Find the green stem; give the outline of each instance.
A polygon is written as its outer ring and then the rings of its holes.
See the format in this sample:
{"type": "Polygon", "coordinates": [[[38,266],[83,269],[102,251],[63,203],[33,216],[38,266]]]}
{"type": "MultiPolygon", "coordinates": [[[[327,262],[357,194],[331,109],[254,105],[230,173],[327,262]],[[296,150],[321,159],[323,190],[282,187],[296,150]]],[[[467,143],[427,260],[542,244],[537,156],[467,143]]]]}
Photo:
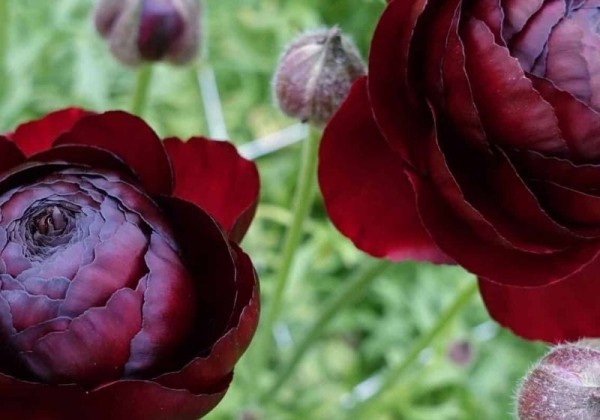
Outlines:
{"type": "Polygon", "coordinates": [[[404,373],[417,359],[423,350],[430,346],[434,340],[451,322],[471,300],[478,293],[478,282],[472,281],[457,294],[452,302],[442,314],[438,318],[436,323],[423,335],[416,341],[405,356],[401,363],[391,368],[385,376],[377,392],[368,399],[356,405],[351,411],[349,418],[359,418],[364,411],[398,382],[398,380],[404,373]]]}
{"type": "Polygon", "coordinates": [[[321,313],[295,348],[292,356],[287,364],[280,370],[275,382],[266,394],[262,395],[261,401],[267,398],[273,398],[276,392],[284,385],[301,361],[309,348],[320,338],[330,321],[343,309],[349,306],[359,298],[364,293],[365,289],[389,267],[393,264],[386,260],[372,260],[367,263],[363,269],[346,282],[340,292],[326,302],[321,313]]]}
{"type": "Polygon", "coordinates": [[[153,67],[150,65],[144,65],[139,68],[137,75],[135,90],[133,96],[131,108],[131,113],[136,115],[141,116],[143,112],[147,101],[150,84],[152,77],[153,67]]]}
{"type": "Polygon", "coordinates": [[[318,148],[321,132],[311,128],[309,135],[303,143],[301,167],[298,175],[296,191],[292,206],[293,215],[291,223],[286,233],[281,258],[281,264],[277,273],[274,293],[267,311],[263,325],[264,347],[260,349],[265,355],[270,354],[271,334],[282,307],[285,290],[296,251],[302,237],[303,225],[306,220],[312,204],[316,180],[316,172],[318,148]]]}

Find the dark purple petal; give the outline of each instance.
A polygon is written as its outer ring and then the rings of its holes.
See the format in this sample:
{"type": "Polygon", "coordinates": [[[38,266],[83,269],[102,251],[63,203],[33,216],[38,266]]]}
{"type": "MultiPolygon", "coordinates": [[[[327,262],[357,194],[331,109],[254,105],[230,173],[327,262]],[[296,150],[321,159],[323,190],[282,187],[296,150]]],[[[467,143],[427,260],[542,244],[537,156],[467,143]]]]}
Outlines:
{"type": "Polygon", "coordinates": [[[163,385],[174,388],[185,388],[195,393],[203,392],[220,382],[232,371],[235,364],[248,346],[258,324],[259,310],[259,294],[257,277],[251,262],[247,255],[240,250],[234,243],[233,246],[236,257],[236,284],[239,290],[228,330],[212,347],[209,354],[205,357],[196,358],[179,372],[171,373],[160,377],[156,380],[163,385]]]}
{"type": "Polygon", "coordinates": [[[130,289],[121,289],[113,295],[104,308],[92,308],[73,320],[65,331],[51,333],[38,339],[31,351],[23,354],[24,359],[32,371],[39,377],[53,383],[67,383],[90,384],[118,378],[122,375],[122,367],[128,359],[130,351],[130,340],[140,330],[142,321],[141,316],[142,295],[130,289]]]}
{"type": "Polygon", "coordinates": [[[194,357],[199,353],[198,349],[207,350],[224,333],[231,318],[237,293],[235,282],[235,270],[234,255],[227,238],[220,228],[215,220],[197,206],[181,199],[168,197],[160,200],[162,207],[172,223],[175,238],[181,247],[182,257],[196,284],[198,301],[197,308],[197,318],[199,325],[187,350],[195,352],[194,357]],[[202,241],[197,240],[202,237],[202,241]]]}

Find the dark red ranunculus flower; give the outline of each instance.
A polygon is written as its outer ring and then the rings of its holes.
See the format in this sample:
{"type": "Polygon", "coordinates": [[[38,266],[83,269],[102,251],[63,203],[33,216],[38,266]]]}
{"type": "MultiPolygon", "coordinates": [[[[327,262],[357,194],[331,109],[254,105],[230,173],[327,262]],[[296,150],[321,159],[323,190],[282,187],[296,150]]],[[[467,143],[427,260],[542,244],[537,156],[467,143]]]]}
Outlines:
{"type": "Polygon", "coordinates": [[[453,260],[479,276],[481,293],[492,317],[524,337],[552,341],[572,340],[584,336],[600,336],[600,306],[596,301],[600,291],[600,36],[600,0],[476,0],[396,0],[389,2],[375,33],[370,54],[369,76],[356,82],[347,101],[326,129],[320,153],[320,182],[329,214],[339,229],[362,249],[375,256],[397,260],[408,258],[436,261],[453,260]]]}
{"type": "Polygon", "coordinates": [[[194,419],[210,411],[224,395],[231,381],[234,364],[245,350],[256,328],[258,317],[258,283],[251,261],[237,244],[249,226],[255,210],[259,185],[256,165],[240,157],[230,144],[196,137],[185,142],[172,138],[163,143],[141,119],[123,112],[95,114],[69,108],[21,126],[6,137],[0,137],[0,406],[5,419],[194,419]]]}

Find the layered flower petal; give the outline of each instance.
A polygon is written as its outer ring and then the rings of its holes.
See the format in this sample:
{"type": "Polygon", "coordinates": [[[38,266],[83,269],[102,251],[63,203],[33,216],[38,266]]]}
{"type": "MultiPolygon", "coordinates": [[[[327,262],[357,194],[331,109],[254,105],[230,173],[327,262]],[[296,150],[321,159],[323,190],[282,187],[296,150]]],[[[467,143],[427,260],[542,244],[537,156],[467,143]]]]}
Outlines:
{"type": "Polygon", "coordinates": [[[416,210],[414,194],[406,176],[401,161],[382,138],[373,119],[368,100],[366,79],[362,78],[355,83],[347,99],[328,125],[322,140],[319,159],[319,179],[328,213],[336,227],[360,248],[375,256],[396,260],[413,259],[437,262],[449,262],[448,258],[440,251],[423,228],[416,210]]]}
{"type": "Polygon", "coordinates": [[[258,171],[253,163],[241,157],[233,146],[229,143],[201,138],[192,138],[185,143],[175,138],[165,139],[165,147],[173,165],[175,181],[174,194],[175,196],[192,202],[205,210],[220,223],[233,239],[239,242],[245,234],[254,215],[258,201],[259,183],[258,171]]]}
{"type": "Polygon", "coordinates": [[[38,120],[32,121],[21,125],[11,134],[9,134],[9,138],[15,142],[23,153],[27,156],[49,149],[54,141],[62,134],[70,130],[80,119],[90,113],[78,108],[69,108],[53,112],[38,120]]]}
{"type": "Polygon", "coordinates": [[[54,145],[87,145],[105,149],[113,153],[129,165],[138,176],[147,192],[153,195],[169,195],[172,191],[171,165],[159,137],[154,132],[143,120],[130,114],[118,111],[111,111],[103,114],[88,116],[82,119],[69,131],[55,141],[54,145]]]}
{"type": "Polygon", "coordinates": [[[600,292],[600,283],[598,277],[600,270],[600,262],[597,257],[590,265],[557,283],[542,287],[531,288],[511,287],[495,283],[483,278],[479,280],[481,294],[485,304],[491,316],[502,325],[524,338],[559,343],[565,341],[573,341],[587,337],[600,337],[600,307],[597,303],[597,297],[600,292]]]}

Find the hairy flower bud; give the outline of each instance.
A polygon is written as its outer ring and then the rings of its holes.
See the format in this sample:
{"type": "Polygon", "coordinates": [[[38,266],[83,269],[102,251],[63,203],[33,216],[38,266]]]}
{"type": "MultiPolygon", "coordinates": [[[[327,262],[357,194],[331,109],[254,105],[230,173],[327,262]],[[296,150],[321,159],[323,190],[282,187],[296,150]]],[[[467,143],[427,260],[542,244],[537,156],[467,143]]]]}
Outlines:
{"type": "Polygon", "coordinates": [[[339,28],[335,27],[331,29],[324,29],[303,34],[293,41],[285,51],[281,58],[273,81],[274,95],[281,110],[287,115],[319,125],[326,123],[340,105],[347,95],[353,81],[365,74],[365,66],[356,47],[351,40],[341,34],[339,28]]]}
{"type": "Polygon", "coordinates": [[[600,347],[598,342],[586,341],[558,346],[552,349],[529,373],[525,378],[517,394],[518,416],[520,420],[583,420],[600,418],[600,347]]]}
{"type": "Polygon", "coordinates": [[[95,13],[95,23],[98,31],[110,44],[110,48],[115,57],[125,64],[136,65],[146,61],[153,61],[166,60],[176,64],[184,64],[192,60],[196,55],[198,50],[200,26],[199,17],[200,13],[198,0],[100,0],[95,13]]]}

